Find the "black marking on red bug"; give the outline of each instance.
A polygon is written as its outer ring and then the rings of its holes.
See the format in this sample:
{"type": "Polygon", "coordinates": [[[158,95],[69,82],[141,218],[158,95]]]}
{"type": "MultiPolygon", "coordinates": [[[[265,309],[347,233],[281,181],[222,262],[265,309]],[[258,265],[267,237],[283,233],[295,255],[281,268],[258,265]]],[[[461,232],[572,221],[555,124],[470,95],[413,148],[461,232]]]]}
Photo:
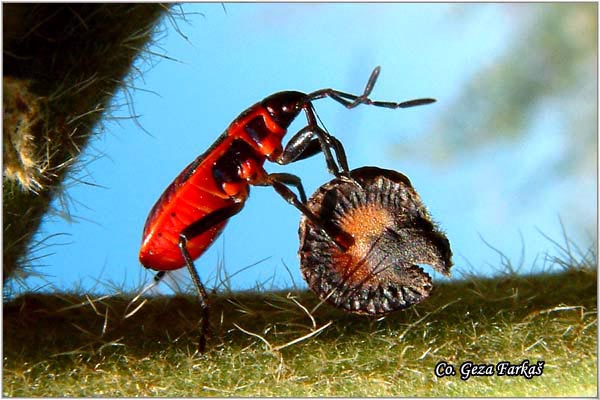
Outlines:
{"type": "Polygon", "coordinates": [[[212,170],[214,179],[219,182],[242,182],[246,179],[240,176],[241,163],[248,160],[252,160],[257,164],[262,162],[263,157],[246,142],[242,140],[233,140],[230,146],[214,164],[212,170]]]}
{"type": "Polygon", "coordinates": [[[248,122],[244,128],[244,129],[248,134],[255,142],[256,144],[260,145],[264,139],[268,137],[270,133],[265,123],[263,118],[257,117],[248,122]]]}
{"type": "Polygon", "coordinates": [[[337,178],[320,187],[309,200],[307,206],[322,222],[328,231],[340,230],[350,234],[355,241],[348,248],[341,248],[320,228],[303,216],[299,228],[301,270],[310,287],[322,299],[344,310],[358,314],[379,315],[406,308],[427,298],[433,289],[431,277],[417,264],[428,264],[441,273],[448,275],[452,265],[450,243],[444,234],[436,227],[417,193],[406,176],[395,171],[371,167],[363,167],[350,172],[349,177],[337,178]]]}

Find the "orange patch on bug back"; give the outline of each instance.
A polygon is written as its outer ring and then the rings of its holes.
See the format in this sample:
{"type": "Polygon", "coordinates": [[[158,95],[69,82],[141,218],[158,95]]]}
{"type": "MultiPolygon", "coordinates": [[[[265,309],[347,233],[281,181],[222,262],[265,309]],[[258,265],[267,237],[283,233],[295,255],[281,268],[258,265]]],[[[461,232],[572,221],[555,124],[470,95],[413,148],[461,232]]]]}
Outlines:
{"type": "Polygon", "coordinates": [[[357,282],[365,282],[374,277],[373,269],[377,266],[371,265],[368,257],[373,245],[379,236],[383,233],[385,229],[393,224],[393,217],[387,209],[373,205],[365,205],[348,211],[339,222],[339,227],[354,238],[354,242],[345,252],[336,254],[337,261],[334,265],[340,274],[350,281],[357,282]]]}

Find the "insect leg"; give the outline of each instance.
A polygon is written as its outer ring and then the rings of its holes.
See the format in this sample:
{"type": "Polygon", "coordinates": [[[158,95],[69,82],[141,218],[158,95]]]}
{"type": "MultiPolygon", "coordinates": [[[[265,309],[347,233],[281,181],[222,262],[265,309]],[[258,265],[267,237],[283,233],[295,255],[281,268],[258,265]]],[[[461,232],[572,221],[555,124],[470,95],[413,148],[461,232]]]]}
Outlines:
{"type": "Polygon", "coordinates": [[[340,177],[340,168],[343,173],[348,173],[349,169],[345,152],[343,146],[339,140],[318,126],[314,111],[309,104],[305,109],[308,121],[308,125],[295,134],[288,142],[283,152],[276,162],[283,165],[310,157],[323,151],[328,169],[334,176],[340,177]],[[337,163],[333,160],[332,149],[335,151],[337,163]]]}
{"type": "Polygon", "coordinates": [[[187,249],[187,242],[197,236],[198,236],[212,227],[226,220],[239,212],[243,208],[243,203],[239,202],[218,210],[209,214],[185,228],[180,234],[178,244],[182,255],[195,287],[196,287],[202,312],[202,320],[201,333],[199,341],[199,351],[204,353],[206,342],[206,338],[209,328],[209,306],[207,293],[201,281],[192,259],[187,249]]]}
{"type": "Polygon", "coordinates": [[[306,200],[300,201],[295,193],[285,185],[295,185],[298,189],[302,198],[304,190],[303,190],[300,178],[291,174],[268,174],[262,181],[252,182],[256,185],[267,186],[272,186],[278,194],[285,199],[289,203],[295,207],[338,246],[344,250],[351,246],[354,241],[352,236],[336,227],[323,221],[305,206],[306,200]]]}
{"type": "Polygon", "coordinates": [[[153,288],[156,287],[166,274],[166,271],[160,271],[153,277],[153,282],[144,287],[133,299],[129,302],[124,311],[124,318],[128,318],[136,312],[139,307],[131,313],[127,312],[131,306],[136,303],[139,298],[148,291],[153,288]]]}
{"type": "Polygon", "coordinates": [[[268,174],[266,180],[264,184],[257,183],[257,185],[267,185],[272,186],[272,182],[278,182],[285,185],[292,186],[296,187],[300,196],[300,200],[302,204],[306,204],[307,199],[303,185],[301,179],[297,176],[292,174],[286,173],[272,173],[268,174]]]}
{"type": "Polygon", "coordinates": [[[157,283],[161,281],[166,273],[166,271],[159,271],[153,278],[155,283],[157,283]]]}

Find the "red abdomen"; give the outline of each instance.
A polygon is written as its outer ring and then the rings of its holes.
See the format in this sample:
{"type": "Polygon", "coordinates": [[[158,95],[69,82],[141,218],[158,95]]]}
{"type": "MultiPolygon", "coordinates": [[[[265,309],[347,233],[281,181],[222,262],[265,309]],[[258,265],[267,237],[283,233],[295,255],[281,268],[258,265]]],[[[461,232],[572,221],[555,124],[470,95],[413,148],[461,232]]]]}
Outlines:
{"type": "MultiPolygon", "coordinates": [[[[145,267],[160,271],[177,269],[186,265],[179,247],[180,235],[189,226],[211,213],[246,200],[249,192],[249,181],[267,175],[262,166],[266,159],[275,159],[282,151],[281,140],[287,129],[280,126],[261,103],[257,103],[239,116],[206,152],[197,158],[181,172],[163,193],[150,212],[143,231],[142,244],[139,255],[140,261],[145,267]]],[[[191,258],[196,259],[210,246],[223,229],[227,221],[223,221],[196,236],[187,238],[187,249],[191,258]]]]}
{"type": "MultiPolygon", "coordinates": [[[[139,255],[140,262],[147,268],[158,270],[171,270],[183,267],[185,263],[178,245],[181,232],[187,227],[210,213],[232,204],[235,200],[226,195],[217,185],[213,176],[213,165],[221,154],[220,148],[227,148],[229,140],[228,136],[223,136],[207,151],[184,169],[166,189],[150,212],[143,230],[143,240],[139,255]]],[[[208,248],[221,232],[226,224],[227,220],[190,239],[187,243],[187,248],[192,259],[196,259],[208,248]]],[[[247,193],[240,199],[245,200],[247,193]]]]}

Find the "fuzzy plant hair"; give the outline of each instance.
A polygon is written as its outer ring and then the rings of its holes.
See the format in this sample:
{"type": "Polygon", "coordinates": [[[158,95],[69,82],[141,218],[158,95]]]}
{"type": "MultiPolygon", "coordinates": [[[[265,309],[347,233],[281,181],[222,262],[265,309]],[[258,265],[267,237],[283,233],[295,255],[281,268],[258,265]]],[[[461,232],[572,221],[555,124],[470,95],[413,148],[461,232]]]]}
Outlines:
{"type": "Polygon", "coordinates": [[[170,14],[169,7],[161,4],[24,4],[12,3],[3,5],[4,19],[3,125],[3,281],[18,274],[31,264],[32,239],[53,199],[61,195],[66,177],[78,166],[80,154],[97,131],[99,123],[106,114],[113,94],[123,86],[135,60],[140,56],[151,41],[162,16],[170,14]]]}

